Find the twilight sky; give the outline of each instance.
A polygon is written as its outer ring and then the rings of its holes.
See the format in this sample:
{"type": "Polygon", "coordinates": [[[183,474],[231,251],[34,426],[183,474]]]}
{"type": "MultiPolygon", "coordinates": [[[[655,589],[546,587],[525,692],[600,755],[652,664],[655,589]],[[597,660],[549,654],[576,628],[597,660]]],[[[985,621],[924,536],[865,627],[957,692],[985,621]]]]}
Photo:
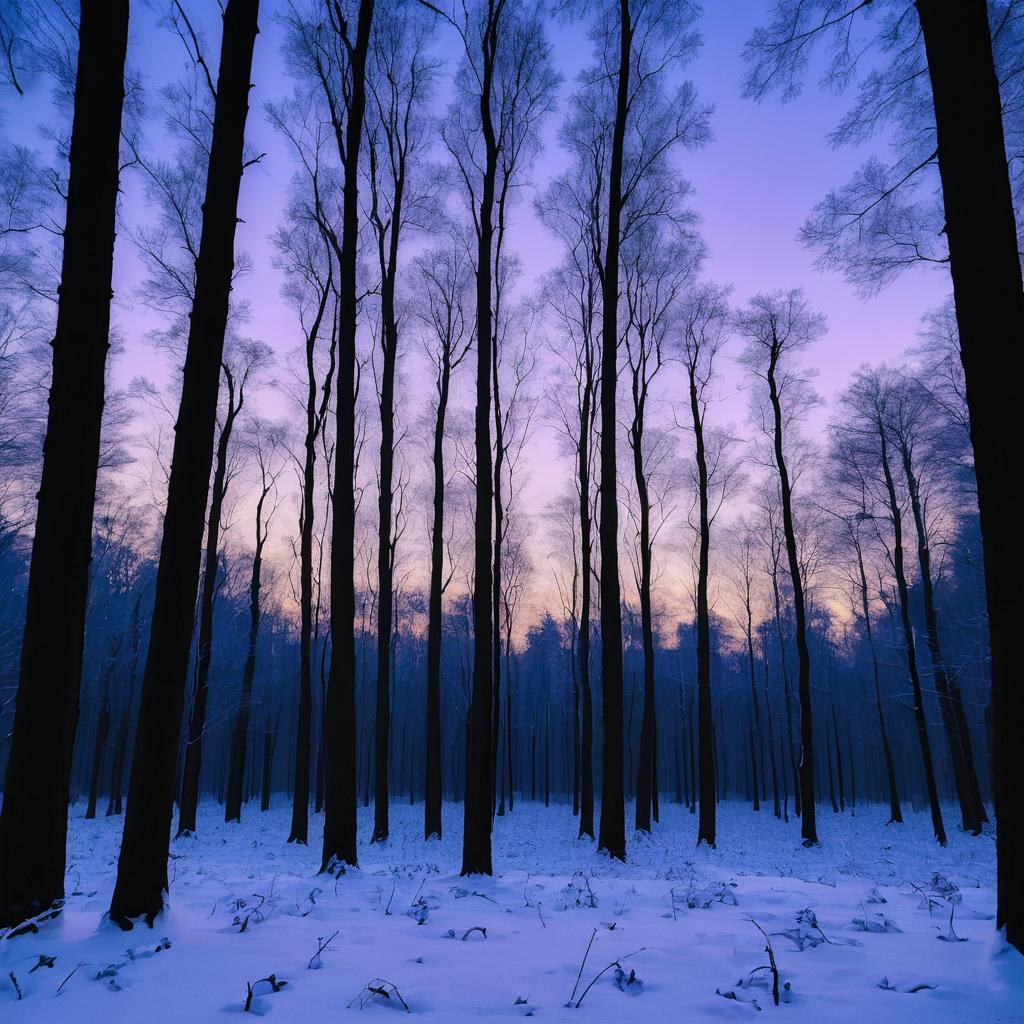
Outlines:
{"type": "MultiPolygon", "coordinates": [[[[831,186],[842,183],[867,154],[866,150],[831,150],[825,138],[844,108],[845,100],[817,91],[812,73],[806,93],[794,103],[756,105],[740,96],[741,47],[753,27],[764,19],[765,0],[719,0],[707,3],[701,23],[705,47],[686,73],[697,84],[702,100],[713,103],[713,141],[702,151],[681,156],[680,171],[696,186],[692,202],[702,218],[701,229],[710,249],[705,276],[735,285],[734,300],[743,302],[757,291],[803,285],[813,304],[828,315],[829,333],[806,357],[819,371],[817,386],[827,400],[846,383],[849,373],[862,362],[896,358],[913,344],[922,314],[944,301],[949,281],[943,270],[910,272],[878,297],[864,302],[838,276],[813,269],[814,256],[799,245],[795,234],[811,208],[831,186]]],[[[280,54],[281,33],[274,16],[279,0],[264,0],[256,51],[248,139],[251,149],[266,153],[262,163],[245,174],[242,188],[238,242],[253,257],[253,272],[239,282],[238,292],[251,302],[253,317],[244,332],[269,343],[282,359],[299,341],[294,313],[279,297],[281,277],[272,267],[268,237],[280,222],[292,166],[288,151],[264,118],[264,104],[291,91],[280,54]]],[[[166,383],[172,367],[145,336],[158,322],[132,298],[142,273],[138,258],[124,232],[119,235],[115,274],[116,318],[126,345],[113,377],[121,385],[140,373],[166,383]]],[[[176,37],[158,27],[153,8],[140,2],[133,4],[129,63],[141,71],[153,107],[159,86],[183,73],[186,58],[176,37]]],[[[528,201],[515,208],[511,246],[524,261],[524,292],[560,257],[558,243],[536,222],[528,201]]],[[[37,80],[24,100],[8,99],[0,129],[16,140],[46,148],[37,126],[53,119],[48,82],[37,80]]],[[[551,480],[552,433],[540,416],[530,454],[530,504],[537,508],[568,479],[568,467],[558,467],[556,485],[551,480]]],[[[567,97],[577,71],[589,60],[590,48],[582,27],[551,26],[555,60],[565,78],[562,95],[567,97]]],[[[745,436],[746,401],[735,394],[741,376],[732,364],[737,346],[727,349],[717,422],[734,422],[745,436]]],[[[555,138],[561,111],[544,127],[547,144],[530,177],[540,188],[566,164],[555,138]]],[[[147,218],[139,177],[130,171],[123,182],[122,216],[128,221],[147,218]]],[[[206,26],[208,54],[215,52],[219,27],[213,2],[197,0],[189,6],[206,26]]],[[[428,398],[429,389],[407,363],[403,386],[419,404],[428,398]]],[[[157,115],[149,121],[144,143],[149,152],[160,152],[162,129],[157,115]]],[[[280,530],[280,542],[295,531],[289,513],[280,530]]],[[[453,55],[452,40],[440,33],[439,52],[453,55]]],[[[810,423],[819,429],[828,415],[827,405],[810,423]]],[[[449,82],[441,81],[439,105],[445,101],[449,82]]],[[[664,399],[671,400],[671,379],[666,377],[664,399]]],[[[690,438],[681,434],[680,445],[688,453],[690,438]]],[[[424,542],[419,529],[410,543],[424,542]]]]}

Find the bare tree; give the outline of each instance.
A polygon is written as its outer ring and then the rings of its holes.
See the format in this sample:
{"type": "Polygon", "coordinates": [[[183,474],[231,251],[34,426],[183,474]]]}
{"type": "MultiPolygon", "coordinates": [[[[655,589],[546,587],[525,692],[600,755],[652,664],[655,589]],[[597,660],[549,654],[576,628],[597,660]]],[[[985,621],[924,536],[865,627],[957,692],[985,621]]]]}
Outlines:
{"type": "MultiPolygon", "coordinates": [[[[681,303],[679,353],[687,378],[691,427],[694,433],[697,476],[697,522],[698,548],[696,589],[697,667],[700,811],[698,826],[698,844],[704,841],[714,848],[716,840],[715,816],[717,795],[715,783],[710,666],[710,629],[708,589],[711,528],[722,500],[713,506],[715,486],[724,497],[723,478],[728,475],[721,443],[711,438],[710,452],[705,421],[715,369],[715,360],[726,339],[728,320],[728,289],[707,283],[691,290],[681,303]]],[[[753,661],[748,590],[747,596],[747,631],[755,715],[757,706],[753,680],[753,661]]],[[[755,793],[757,789],[756,760],[752,760],[755,793]]]]}
{"type": "Polygon", "coordinates": [[[743,359],[752,374],[766,385],[768,402],[759,415],[762,430],[771,443],[773,468],[777,474],[782,517],[782,525],[793,597],[797,653],[799,661],[798,691],[800,704],[800,753],[799,766],[801,833],[805,844],[817,844],[814,800],[813,739],[810,654],[807,636],[807,610],[793,507],[793,479],[786,447],[794,418],[806,404],[804,381],[793,362],[793,355],[811,344],[825,333],[825,317],[813,311],[800,290],[756,295],[747,308],[737,312],[734,319],[735,329],[748,343],[743,359]]]}
{"type": "Polygon", "coordinates": [[[149,647],[144,677],[124,830],[110,918],[128,929],[133,918],[144,915],[150,923],[162,909],[167,883],[167,863],[179,735],[199,575],[199,561],[213,452],[220,372],[234,266],[234,244],[253,51],[257,30],[258,0],[230,0],[225,8],[213,127],[182,390],[169,483],[149,647]]]}
{"type": "Polygon", "coordinates": [[[424,837],[441,836],[442,769],[441,722],[441,664],[443,596],[455,570],[455,564],[445,565],[445,498],[448,475],[445,464],[446,421],[453,373],[465,358],[472,343],[472,330],[467,321],[471,267],[469,254],[454,236],[450,242],[433,248],[418,259],[417,266],[422,281],[423,303],[420,312],[425,332],[424,346],[435,369],[436,402],[432,438],[433,497],[430,533],[430,568],[426,678],[426,724],[424,837]]]}
{"type": "MultiPolygon", "coordinates": [[[[111,289],[128,21],[128,0],[107,3],[83,3],[79,23],[66,211],[47,427],[33,543],[15,720],[0,815],[0,925],[15,925],[50,908],[63,898],[68,792],[80,689],[93,514],[100,452],[110,320],[111,289]]],[[[12,27],[5,19],[0,36],[12,84],[16,85],[12,27]]]]}
{"type": "Polygon", "coordinates": [[[225,822],[240,821],[257,655],[257,645],[262,614],[261,597],[264,551],[272,519],[279,505],[277,481],[283,469],[282,451],[285,441],[282,428],[257,420],[250,423],[248,442],[259,478],[256,489],[254,548],[249,588],[249,626],[240,697],[236,709],[230,748],[225,807],[225,822]]]}

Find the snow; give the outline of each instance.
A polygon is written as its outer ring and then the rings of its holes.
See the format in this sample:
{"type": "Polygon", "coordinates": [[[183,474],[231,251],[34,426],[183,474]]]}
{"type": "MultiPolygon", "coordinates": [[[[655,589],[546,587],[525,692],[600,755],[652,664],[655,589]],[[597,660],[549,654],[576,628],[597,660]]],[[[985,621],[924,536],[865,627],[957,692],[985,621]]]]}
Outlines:
{"type": "MultiPolygon", "coordinates": [[[[422,807],[392,804],[389,843],[369,845],[372,809],[360,809],[361,867],[336,878],[319,875],[319,841],[309,848],[286,844],[291,811],[283,798],[269,813],[246,807],[242,824],[225,825],[217,804],[201,806],[198,837],[173,841],[170,908],[154,927],[124,933],[103,920],[113,886],[121,821],[115,817],[87,821],[73,808],[69,837],[68,898],[64,915],[33,935],[0,942],[0,1021],[20,1022],[214,1021],[243,1013],[248,983],[275,976],[254,986],[250,1011],[279,1023],[404,1019],[403,999],[416,1019],[432,1022],[547,1020],[581,1022],[746,1021],[762,1012],[795,1022],[1024,1023],[1024,958],[998,941],[994,928],[994,843],[954,832],[945,850],[933,843],[927,814],[911,815],[904,826],[885,826],[884,807],[858,808],[854,816],[819,809],[820,847],[801,848],[798,827],[736,803],[720,805],[718,849],[694,848],[696,819],[678,805],[665,805],[655,834],[631,839],[627,864],[611,861],[575,835],[577,824],[566,807],[522,804],[494,825],[494,878],[460,878],[461,806],[445,805],[443,841],[422,842],[422,807]],[[780,975],[780,1007],[773,1006],[769,971],[749,972],[768,963],[764,939],[752,919],[769,934],[780,975]],[[595,975],[618,959],[622,970],[610,968],[587,990],[595,975]]],[[[310,833],[319,838],[322,822],[312,819],[310,833]]]]}

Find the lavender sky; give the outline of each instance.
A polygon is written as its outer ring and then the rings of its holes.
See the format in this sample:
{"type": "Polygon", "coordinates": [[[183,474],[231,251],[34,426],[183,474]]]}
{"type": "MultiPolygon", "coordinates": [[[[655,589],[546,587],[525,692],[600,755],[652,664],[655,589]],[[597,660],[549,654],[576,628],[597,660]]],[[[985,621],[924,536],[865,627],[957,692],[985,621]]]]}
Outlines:
{"type": "MultiPolygon", "coordinates": [[[[697,84],[702,100],[714,104],[713,140],[702,152],[683,154],[678,167],[696,188],[693,199],[710,252],[705,276],[733,284],[738,303],[759,291],[803,285],[813,305],[828,315],[829,333],[806,357],[819,371],[817,387],[827,402],[810,417],[807,430],[820,433],[830,414],[829,402],[860,363],[896,359],[914,344],[922,315],[943,302],[950,286],[942,270],[908,273],[879,296],[865,302],[837,275],[814,270],[814,254],[802,248],[795,236],[810,209],[831,187],[842,183],[868,152],[830,149],[826,137],[844,109],[845,100],[816,90],[813,73],[803,96],[791,104],[755,104],[741,97],[742,44],[765,15],[764,0],[719,0],[707,3],[701,23],[705,46],[686,74],[697,84]]],[[[268,238],[280,223],[293,166],[286,148],[265,118],[264,105],[292,90],[280,53],[281,32],[274,16],[279,4],[265,0],[256,50],[248,142],[265,157],[243,177],[238,244],[252,256],[253,271],[239,281],[237,294],[250,302],[253,316],[243,332],[271,344],[282,364],[300,341],[294,311],[280,298],[281,276],[272,268],[268,238]]],[[[157,351],[147,334],[161,324],[132,295],[143,277],[139,257],[122,229],[115,259],[115,319],[124,345],[113,372],[119,386],[142,374],[166,388],[175,369],[166,352],[157,351]]],[[[187,60],[178,39],[157,24],[157,11],[138,1],[133,5],[129,63],[140,72],[154,110],[160,85],[183,74],[187,60]]],[[[555,436],[541,409],[527,456],[526,504],[539,511],[568,481],[569,464],[554,466],[555,436]]],[[[559,244],[534,218],[528,199],[516,206],[510,244],[524,264],[523,294],[560,258],[559,244]]],[[[0,130],[18,141],[46,149],[39,127],[54,120],[47,80],[39,78],[23,100],[8,100],[0,130]]],[[[727,349],[714,419],[749,437],[742,374],[733,362],[738,347],[727,349]]],[[[575,74],[589,61],[590,46],[582,27],[551,24],[554,58],[564,77],[562,100],[568,96],[575,74]]],[[[531,181],[541,188],[564,167],[567,159],[556,143],[561,111],[546,122],[545,148],[532,170],[531,181]]],[[[429,376],[417,374],[414,357],[404,365],[402,410],[427,405],[430,395],[429,376]]],[[[129,171],[123,183],[122,219],[128,222],[148,219],[139,176],[129,171]]],[[[205,27],[210,54],[217,48],[216,5],[197,1],[190,6],[205,27]]],[[[144,144],[149,152],[161,153],[163,134],[157,115],[149,120],[144,144]]],[[[454,43],[441,32],[437,51],[449,58],[445,79],[454,71],[454,43]]],[[[535,572],[543,574],[551,543],[538,540],[534,554],[535,572]]],[[[286,414],[284,401],[266,394],[261,398],[269,415],[286,414]]],[[[289,511],[277,532],[283,546],[296,529],[289,511]]],[[[425,531],[418,529],[409,543],[425,549],[425,531]]],[[[442,110],[450,83],[443,80],[437,106],[442,110]]],[[[671,403],[671,377],[667,378],[661,400],[671,403]]],[[[681,432],[679,442],[684,456],[691,441],[681,432]]],[[[535,387],[543,390],[543,366],[535,387]]]]}

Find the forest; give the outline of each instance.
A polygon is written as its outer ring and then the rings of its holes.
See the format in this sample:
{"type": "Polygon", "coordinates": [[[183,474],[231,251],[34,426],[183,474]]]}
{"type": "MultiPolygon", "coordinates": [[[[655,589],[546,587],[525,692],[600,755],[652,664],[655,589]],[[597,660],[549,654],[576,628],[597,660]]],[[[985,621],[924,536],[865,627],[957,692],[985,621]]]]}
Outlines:
{"type": "Polygon", "coordinates": [[[317,1022],[349,1010],[414,1012],[434,1021],[524,1016],[720,1020],[776,1009],[800,1020],[1007,1021],[1024,994],[1024,836],[1015,749],[1024,726],[1016,648],[1021,609],[1012,467],[1019,339],[1024,335],[1024,4],[1015,0],[740,0],[730,5],[666,0],[0,0],[0,1003],[11,1020],[209,1020],[230,1011],[317,1022]]]}

